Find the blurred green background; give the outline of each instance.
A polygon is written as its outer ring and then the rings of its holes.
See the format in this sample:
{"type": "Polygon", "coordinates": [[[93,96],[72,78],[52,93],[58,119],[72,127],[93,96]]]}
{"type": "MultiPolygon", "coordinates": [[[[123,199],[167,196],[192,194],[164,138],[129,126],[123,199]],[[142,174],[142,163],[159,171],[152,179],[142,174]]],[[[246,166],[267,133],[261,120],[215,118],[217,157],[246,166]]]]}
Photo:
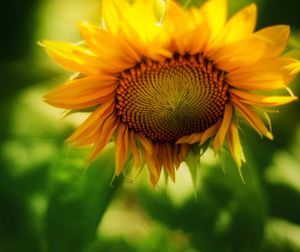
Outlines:
{"type": "MultiPolygon", "coordinates": [[[[114,161],[113,145],[108,146],[103,154],[88,168],[85,160],[89,149],[73,149],[64,144],[64,140],[85,115],[73,115],[63,120],[62,111],[43,103],[42,97],[51,88],[68,78],[69,73],[59,69],[46,55],[42,48],[37,45],[37,41],[45,38],[74,42],[80,40],[76,25],[77,21],[84,20],[99,23],[100,0],[12,0],[1,2],[0,79],[1,85],[0,166],[0,252],[69,252],[121,251],[170,252],[218,252],[257,252],[300,252],[300,111],[299,102],[280,109],[280,113],[271,113],[275,138],[273,142],[261,138],[245,125],[241,135],[248,163],[243,168],[246,184],[242,183],[235,166],[227,153],[223,153],[221,158],[214,159],[211,149],[205,154],[197,171],[198,175],[195,188],[186,165],[182,166],[177,176],[177,183],[165,184],[162,178],[156,191],[150,187],[146,171],[132,183],[129,175],[112,181],[114,161]]],[[[300,48],[300,0],[256,0],[259,11],[258,28],[275,24],[289,24],[293,32],[289,48],[300,48]]],[[[244,0],[230,0],[230,15],[252,1],[244,0]]],[[[291,86],[296,95],[300,95],[300,77],[291,86]]],[[[190,1],[194,4],[201,1],[190,1]]]]}

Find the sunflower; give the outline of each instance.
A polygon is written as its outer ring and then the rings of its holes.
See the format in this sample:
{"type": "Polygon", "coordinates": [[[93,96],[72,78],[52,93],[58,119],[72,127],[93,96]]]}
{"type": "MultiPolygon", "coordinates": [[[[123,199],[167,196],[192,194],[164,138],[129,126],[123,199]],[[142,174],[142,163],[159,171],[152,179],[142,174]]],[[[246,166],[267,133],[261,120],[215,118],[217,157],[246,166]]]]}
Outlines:
{"type": "Polygon", "coordinates": [[[115,144],[115,175],[119,176],[128,160],[133,160],[133,167],[139,168],[148,167],[151,183],[155,186],[163,169],[174,182],[176,170],[187,157],[210,142],[216,155],[221,148],[229,149],[239,168],[245,160],[239,137],[239,123],[243,118],[262,136],[273,139],[273,135],[260,116],[265,114],[266,108],[289,103],[297,99],[290,91],[286,96],[271,95],[278,90],[288,91],[287,85],[295,77],[300,67],[299,61],[282,55],[288,41],[290,30],[286,25],[273,26],[255,31],[256,17],[256,6],[252,3],[227,20],[227,0],[209,0],[199,7],[183,8],[171,0],[138,0],[129,2],[125,0],[102,0],[102,26],[97,26],[84,22],[78,24],[84,42],[76,44],[46,40],[42,42],[47,52],[60,66],[79,74],[45,96],[46,102],[54,106],[72,111],[91,110],[91,114],[66,141],[75,146],[93,146],[89,158],[93,161],[108,143],[113,140],[115,144]]]}

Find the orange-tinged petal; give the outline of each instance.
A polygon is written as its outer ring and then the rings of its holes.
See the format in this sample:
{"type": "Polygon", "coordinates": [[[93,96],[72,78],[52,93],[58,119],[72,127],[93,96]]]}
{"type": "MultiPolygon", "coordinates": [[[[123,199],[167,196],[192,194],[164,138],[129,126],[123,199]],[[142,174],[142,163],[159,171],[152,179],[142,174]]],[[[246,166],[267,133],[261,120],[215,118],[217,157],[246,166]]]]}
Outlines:
{"type": "Polygon", "coordinates": [[[134,161],[134,167],[137,168],[141,166],[141,161],[139,149],[137,145],[136,144],[135,138],[135,134],[133,130],[130,130],[129,133],[129,142],[131,150],[133,155],[134,161]]]}
{"type": "Polygon", "coordinates": [[[249,92],[236,89],[230,89],[230,93],[238,97],[242,103],[244,103],[257,106],[278,106],[286,104],[297,100],[298,98],[295,96],[268,96],[252,93],[249,92]]]}
{"type": "Polygon", "coordinates": [[[66,141],[66,142],[71,143],[74,145],[78,145],[79,141],[81,146],[82,141],[86,139],[89,135],[95,136],[94,135],[98,132],[98,126],[100,127],[106,117],[110,115],[113,111],[115,105],[113,101],[110,101],[100,106],[82,123],[76,130],[66,141]]]}
{"type": "Polygon", "coordinates": [[[184,10],[176,3],[172,0],[167,0],[167,6],[163,22],[164,33],[165,31],[169,37],[170,43],[169,47],[171,51],[177,51],[181,54],[184,54],[186,48],[185,47],[185,39],[182,37],[184,33],[186,35],[187,31],[191,31],[192,29],[193,22],[192,21],[184,10]]]}
{"type": "Polygon", "coordinates": [[[180,165],[179,149],[179,146],[181,145],[175,144],[173,147],[173,157],[175,168],[178,169],[180,165]]]}
{"type": "Polygon", "coordinates": [[[103,60],[107,60],[106,64],[110,64],[117,67],[126,69],[131,67],[135,65],[140,59],[140,57],[137,53],[126,41],[121,38],[114,35],[109,32],[87,23],[79,23],[79,28],[82,35],[88,46],[99,58],[103,60]]]}
{"type": "Polygon", "coordinates": [[[45,96],[45,101],[50,104],[58,107],[70,109],[79,109],[83,108],[90,107],[106,102],[113,99],[117,87],[116,78],[109,76],[88,76],[90,77],[81,78],[69,81],[64,85],[60,86],[45,96]]]}
{"type": "Polygon", "coordinates": [[[191,32],[189,32],[185,38],[186,38],[186,46],[185,44],[186,52],[187,52],[192,55],[198,53],[202,51],[206,44],[209,37],[209,32],[208,28],[206,24],[202,24],[204,25],[199,25],[191,32]]]}
{"type": "Polygon", "coordinates": [[[181,137],[180,139],[175,142],[178,144],[193,144],[199,142],[197,143],[202,144],[205,142],[216,133],[221,123],[221,120],[218,121],[218,122],[214,124],[210,127],[204,131],[200,133],[196,133],[186,136],[181,137]]]}
{"type": "Polygon", "coordinates": [[[115,115],[112,115],[105,120],[101,128],[100,129],[94,145],[92,151],[89,156],[89,160],[91,161],[95,159],[101,152],[106,145],[108,144],[112,137],[115,131],[118,126],[119,122],[116,120],[115,115]]]}
{"type": "Polygon", "coordinates": [[[128,130],[127,126],[123,123],[120,123],[116,132],[115,141],[115,150],[116,170],[116,174],[117,176],[120,175],[124,165],[127,158],[128,148],[129,137],[128,130]]]}
{"type": "Polygon", "coordinates": [[[180,162],[184,161],[186,158],[188,154],[190,149],[190,145],[188,144],[180,144],[179,147],[179,156],[180,162]]]}
{"type": "Polygon", "coordinates": [[[153,145],[148,139],[141,135],[138,135],[138,138],[140,142],[143,147],[143,153],[149,170],[151,174],[156,181],[157,182],[159,178],[160,175],[159,170],[160,168],[158,164],[157,157],[154,150],[153,149],[153,145]]]}
{"type": "Polygon", "coordinates": [[[164,166],[168,174],[171,178],[174,183],[175,181],[175,171],[174,167],[173,156],[171,150],[170,144],[168,143],[166,143],[162,145],[163,155],[162,157],[164,166]]]}
{"type": "Polygon", "coordinates": [[[200,141],[202,137],[203,133],[196,133],[186,136],[181,137],[180,139],[176,141],[177,144],[181,144],[185,143],[189,144],[193,144],[197,142],[201,142],[200,141]]]}
{"type": "Polygon", "coordinates": [[[229,102],[225,105],[225,109],[222,122],[218,130],[213,142],[213,147],[215,154],[218,152],[219,148],[223,146],[224,140],[228,130],[230,124],[232,120],[232,106],[229,102]]]}
{"type": "Polygon", "coordinates": [[[44,41],[42,44],[53,59],[67,69],[78,72],[78,76],[53,91],[45,97],[46,101],[55,106],[70,109],[72,113],[85,108],[96,109],[73,134],[67,141],[76,146],[92,145],[92,151],[88,159],[93,160],[113,138],[115,145],[115,175],[120,175],[127,160],[129,148],[134,159],[134,167],[141,168],[146,164],[150,174],[151,183],[155,186],[159,179],[163,167],[174,182],[175,171],[188,156],[193,144],[199,143],[201,156],[208,145],[200,146],[213,137],[213,149],[216,154],[223,145],[226,138],[233,157],[239,168],[244,160],[238,129],[233,113],[240,115],[260,134],[272,139],[272,134],[259,115],[254,109],[257,107],[282,105],[298,99],[292,96],[268,96],[251,92],[287,88],[287,85],[300,70],[299,60],[280,56],[286,46],[289,35],[289,27],[283,25],[270,27],[254,32],[257,12],[255,4],[247,6],[227,21],[227,0],[209,0],[200,8],[187,9],[182,7],[173,0],[102,0],[102,26],[98,27],[87,23],[80,23],[79,26],[84,42],[79,45],[57,42],[44,41]],[[193,116],[206,116],[210,106],[214,111],[208,119],[216,122],[204,131],[184,136],[172,143],[165,140],[178,136],[189,125],[184,125],[184,117],[178,118],[173,132],[164,132],[163,124],[156,120],[172,109],[193,116]],[[165,77],[178,84],[194,86],[183,91],[171,88],[167,97],[159,91],[168,89],[168,84],[161,81],[165,77]],[[215,105],[221,103],[226,105],[221,119],[215,105]],[[154,86],[141,92],[137,84],[154,86]],[[155,104],[155,98],[163,102],[152,108],[150,104],[155,104]],[[162,129],[161,135],[157,135],[154,131],[162,129]],[[190,95],[194,90],[202,94],[190,95]],[[220,100],[213,103],[211,97],[220,100]],[[187,103],[194,97],[196,102],[187,103]],[[201,88],[202,84],[210,88],[201,88]],[[179,129],[177,123],[183,123],[179,129]],[[154,138],[161,139],[155,142],[154,138]]]}
{"type": "Polygon", "coordinates": [[[235,107],[248,122],[259,134],[264,136],[272,140],[273,140],[273,136],[272,134],[267,128],[261,119],[255,111],[249,106],[245,104],[242,104],[238,99],[233,96],[232,95],[231,100],[232,102],[235,107]]]}
{"type": "Polygon", "coordinates": [[[219,120],[219,121],[204,131],[202,136],[201,138],[200,145],[201,145],[207,141],[208,139],[214,135],[215,135],[219,128],[221,124],[221,120],[219,120]]]}
{"type": "Polygon", "coordinates": [[[84,131],[84,134],[82,134],[76,139],[72,143],[73,146],[80,147],[87,146],[92,144],[96,144],[97,142],[98,137],[106,126],[105,125],[105,124],[107,120],[111,120],[113,119],[112,114],[111,107],[109,107],[106,112],[102,114],[98,121],[98,123],[96,123],[92,126],[84,131]]]}
{"type": "Polygon", "coordinates": [[[238,130],[234,122],[232,121],[229,127],[227,135],[227,139],[229,147],[229,148],[236,163],[239,169],[240,167],[241,169],[242,162],[245,162],[245,159],[239,137],[238,130]]]}
{"type": "Polygon", "coordinates": [[[147,138],[141,135],[138,135],[138,138],[143,147],[148,154],[149,152],[150,157],[151,156],[153,155],[152,144],[147,138]]]}

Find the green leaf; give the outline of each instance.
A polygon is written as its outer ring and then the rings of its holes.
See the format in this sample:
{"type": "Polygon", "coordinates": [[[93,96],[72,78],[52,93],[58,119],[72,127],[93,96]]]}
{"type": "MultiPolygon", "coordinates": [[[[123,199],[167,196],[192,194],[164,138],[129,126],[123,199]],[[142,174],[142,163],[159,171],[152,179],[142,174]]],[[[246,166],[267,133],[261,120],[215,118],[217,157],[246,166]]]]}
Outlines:
{"type": "MultiPolygon", "coordinates": [[[[48,251],[62,252],[73,251],[71,252],[83,251],[86,246],[95,239],[96,231],[99,223],[120,183],[121,179],[116,179],[111,187],[111,182],[114,172],[114,148],[110,144],[101,155],[85,173],[77,170],[77,174],[70,174],[59,175],[59,181],[55,186],[50,201],[48,211],[46,218],[46,235],[48,251]]],[[[72,168],[74,173],[76,167],[75,162],[71,162],[71,166],[69,161],[69,173],[72,168]]],[[[60,167],[56,165],[53,170],[62,169],[66,170],[66,167],[60,167]]]]}

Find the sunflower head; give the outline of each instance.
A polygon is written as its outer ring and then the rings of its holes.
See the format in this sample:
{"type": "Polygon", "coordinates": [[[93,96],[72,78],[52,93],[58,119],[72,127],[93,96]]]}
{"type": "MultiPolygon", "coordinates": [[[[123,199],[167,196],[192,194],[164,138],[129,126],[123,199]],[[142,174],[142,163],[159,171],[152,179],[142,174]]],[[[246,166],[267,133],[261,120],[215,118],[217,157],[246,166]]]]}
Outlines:
{"type": "Polygon", "coordinates": [[[181,7],[172,0],[137,0],[129,2],[125,0],[103,0],[101,15],[103,21],[101,27],[86,23],[80,23],[79,27],[83,40],[80,45],[62,42],[43,41],[42,44],[53,59],[64,68],[79,74],[48,94],[45,99],[49,104],[72,111],[92,108],[92,113],[66,141],[75,146],[92,146],[90,160],[94,159],[110,141],[114,140],[116,164],[115,174],[119,176],[127,160],[134,159],[134,167],[141,168],[145,166],[149,169],[152,184],[156,185],[163,168],[174,182],[175,171],[188,155],[192,155],[191,148],[196,149],[211,140],[216,155],[221,147],[230,151],[239,168],[245,160],[239,138],[239,123],[243,118],[262,136],[273,139],[272,134],[261,118],[266,108],[285,104],[298,99],[290,92],[281,96],[271,94],[279,89],[286,91],[289,83],[300,70],[300,63],[295,59],[282,55],[289,37],[289,27],[285,25],[274,26],[255,31],[256,15],[256,7],[253,3],[227,19],[227,0],[209,0],[201,6],[188,9],[181,7]]]}

